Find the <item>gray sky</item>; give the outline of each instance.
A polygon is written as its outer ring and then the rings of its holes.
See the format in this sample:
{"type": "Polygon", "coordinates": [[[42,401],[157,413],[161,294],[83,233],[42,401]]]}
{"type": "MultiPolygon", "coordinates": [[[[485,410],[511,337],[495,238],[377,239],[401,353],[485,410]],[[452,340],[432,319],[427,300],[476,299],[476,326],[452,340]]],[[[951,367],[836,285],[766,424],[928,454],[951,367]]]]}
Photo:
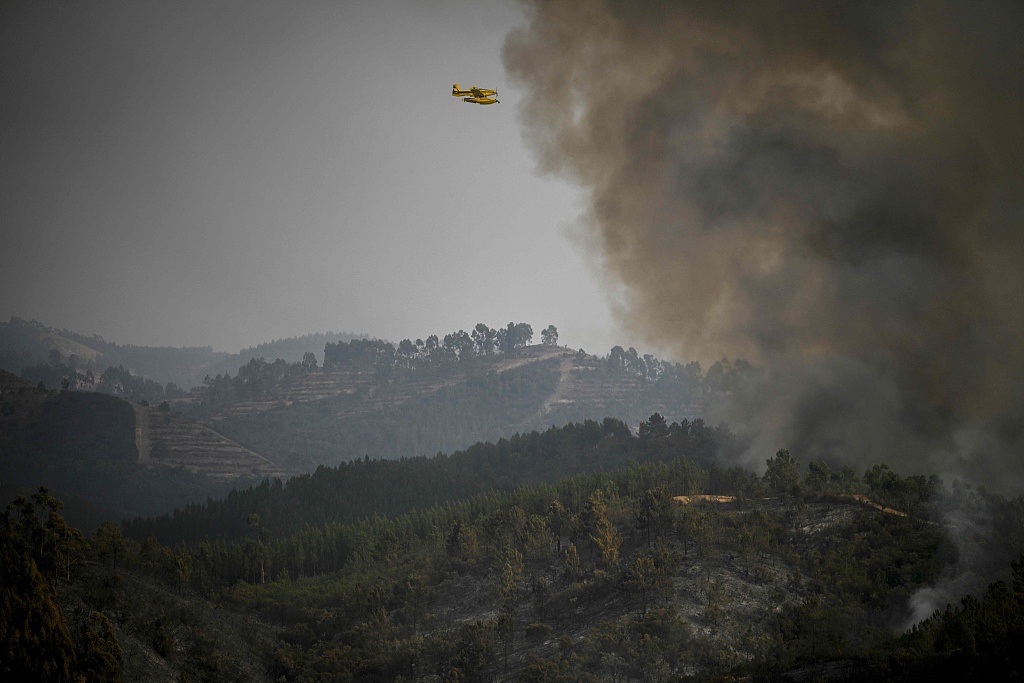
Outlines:
{"type": "Polygon", "coordinates": [[[326,330],[361,332],[394,340],[516,321],[558,326],[564,343],[603,354],[615,343],[635,343],[613,320],[609,293],[575,227],[582,206],[577,191],[559,179],[539,176],[521,137],[517,113],[520,93],[509,85],[500,61],[504,37],[524,19],[515,3],[420,0],[372,2],[133,2],[54,3],[6,2],[0,6],[0,221],[0,319],[15,315],[125,343],[157,345],[209,345],[228,352],[266,340],[326,330]],[[499,88],[501,105],[469,106],[450,96],[451,82],[499,88]]]}

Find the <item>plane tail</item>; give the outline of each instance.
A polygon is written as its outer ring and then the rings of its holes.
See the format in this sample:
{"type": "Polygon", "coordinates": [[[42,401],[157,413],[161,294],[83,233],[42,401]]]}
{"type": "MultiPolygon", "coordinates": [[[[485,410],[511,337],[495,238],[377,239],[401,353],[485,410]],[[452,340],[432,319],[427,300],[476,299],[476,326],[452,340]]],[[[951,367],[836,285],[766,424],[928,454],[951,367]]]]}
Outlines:
{"type": "Polygon", "coordinates": [[[460,90],[459,86],[456,82],[453,86],[452,96],[457,96],[460,94],[460,90]]]}

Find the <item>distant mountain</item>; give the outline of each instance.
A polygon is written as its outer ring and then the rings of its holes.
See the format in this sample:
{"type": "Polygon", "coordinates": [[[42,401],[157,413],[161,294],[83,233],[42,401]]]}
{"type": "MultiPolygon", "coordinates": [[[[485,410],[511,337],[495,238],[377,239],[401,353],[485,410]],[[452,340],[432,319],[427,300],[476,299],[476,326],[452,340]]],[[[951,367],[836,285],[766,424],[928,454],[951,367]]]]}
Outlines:
{"type": "Polygon", "coordinates": [[[206,370],[218,362],[230,357],[228,353],[214,351],[211,347],[155,347],[124,345],[108,342],[100,336],[89,336],[66,330],[58,330],[36,321],[26,321],[12,316],[9,322],[0,324],[0,368],[19,374],[28,366],[58,361],[80,369],[90,369],[97,375],[108,367],[122,366],[136,375],[147,377],[162,384],[173,382],[184,389],[201,382],[206,370]]]}
{"type": "Polygon", "coordinates": [[[58,351],[62,357],[76,356],[84,366],[90,362],[97,362],[102,353],[93,346],[83,344],[71,337],[71,333],[54,329],[36,321],[26,321],[13,316],[8,323],[0,322],[0,368],[17,374],[23,367],[48,361],[52,350],[58,351]]]}
{"type": "Polygon", "coordinates": [[[25,367],[54,361],[53,352],[58,352],[60,361],[76,368],[89,369],[98,374],[108,367],[122,366],[133,374],[165,384],[170,381],[185,389],[200,385],[205,376],[235,371],[252,357],[264,357],[270,360],[281,358],[289,362],[300,360],[307,351],[322,359],[325,343],[365,338],[367,336],[344,333],[317,333],[269,342],[245,349],[235,354],[214,350],[210,347],[157,347],[115,344],[96,335],[90,336],[64,329],[58,330],[39,322],[12,317],[8,323],[0,323],[0,368],[19,375],[25,367]]]}

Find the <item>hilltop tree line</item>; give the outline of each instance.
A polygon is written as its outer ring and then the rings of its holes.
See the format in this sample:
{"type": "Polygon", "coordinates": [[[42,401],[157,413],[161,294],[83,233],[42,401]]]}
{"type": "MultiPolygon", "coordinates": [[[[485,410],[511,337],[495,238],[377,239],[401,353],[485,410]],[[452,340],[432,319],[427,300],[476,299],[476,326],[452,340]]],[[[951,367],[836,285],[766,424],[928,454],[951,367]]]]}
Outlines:
{"type": "Polygon", "coordinates": [[[197,407],[201,407],[209,411],[223,409],[238,402],[261,397],[266,391],[280,384],[293,381],[317,369],[317,362],[313,352],[307,352],[302,361],[288,363],[281,358],[269,363],[263,358],[252,358],[244,365],[238,368],[238,374],[233,378],[227,373],[219,374],[212,378],[208,374],[204,379],[200,403],[197,407]]]}
{"type": "MultiPolygon", "coordinates": [[[[385,341],[362,338],[326,343],[323,352],[323,370],[347,367],[361,371],[372,370],[376,381],[386,383],[398,372],[438,372],[475,360],[513,353],[533,342],[533,329],[528,323],[511,323],[495,330],[480,322],[469,333],[462,329],[439,338],[436,334],[417,340],[404,339],[396,345],[385,341]]],[[[131,372],[122,365],[111,366],[100,372],[91,361],[85,361],[73,355],[66,358],[52,348],[47,361],[21,368],[21,376],[45,388],[68,390],[92,390],[151,405],[188,397],[189,393],[173,382],[162,384],[131,372]]],[[[686,406],[730,391],[744,374],[755,371],[743,360],[733,363],[724,359],[703,370],[698,362],[677,364],[616,345],[604,359],[609,370],[635,375],[674,397],[686,406]]],[[[204,377],[199,403],[183,411],[198,418],[242,401],[260,399],[275,387],[294,382],[320,369],[315,353],[307,350],[300,361],[288,362],[280,358],[270,361],[263,357],[253,357],[239,367],[235,377],[226,372],[204,377]]],[[[540,334],[543,345],[558,345],[558,329],[550,324],[540,334]]],[[[265,348],[278,348],[273,343],[265,348]]]]}
{"type": "MultiPolygon", "coordinates": [[[[396,346],[386,341],[365,339],[326,344],[322,370],[311,352],[299,363],[252,359],[233,377],[227,374],[208,377],[199,403],[187,407],[177,404],[176,409],[196,418],[208,417],[243,401],[274,399],[275,391],[317,372],[351,371],[346,391],[311,403],[277,404],[274,410],[251,414],[229,413],[217,422],[218,431],[289,468],[298,471],[367,454],[377,457],[394,457],[461,448],[476,441],[521,429],[585,419],[594,409],[609,410],[582,402],[546,405],[560,378],[561,367],[556,360],[541,361],[495,374],[489,360],[517,352],[532,340],[531,326],[518,322],[496,331],[481,323],[470,333],[463,330],[439,337],[402,341],[396,346]],[[452,372],[460,373],[454,385],[436,385],[423,395],[411,382],[427,382],[453,377],[452,372]]],[[[647,385],[643,392],[619,392],[613,409],[636,420],[649,413],[651,401],[674,407],[684,414],[697,414],[702,406],[728,393],[753,369],[743,361],[718,361],[704,373],[699,363],[677,364],[617,347],[602,362],[576,377],[582,396],[633,375],[647,385]]],[[[549,344],[557,343],[557,329],[550,325],[543,335],[549,344]]]]}
{"type": "MultiPolygon", "coordinates": [[[[396,346],[390,342],[376,339],[357,338],[347,341],[327,342],[323,349],[323,371],[345,367],[360,370],[373,370],[378,381],[388,381],[396,371],[425,370],[468,360],[472,357],[511,353],[530,344],[534,335],[530,324],[510,322],[507,327],[495,330],[482,323],[477,324],[471,335],[462,330],[446,335],[441,343],[436,335],[414,341],[405,338],[396,346]]],[[[220,410],[241,401],[261,398],[270,388],[294,381],[319,369],[315,353],[305,352],[301,361],[289,363],[279,358],[270,363],[264,357],[252,358],[238,369],[238,373],[233,379],[228,372],[203,379],[202,408],[206,411],[220,410]]],[[[545,330],[546,343],[556,344],[557,332],[553,325],[545,330]]]]}
{"type": "Polygon", "coordinates": [[[92,362],[84,363],[73,354],[65,358],[57,349],[51,349],[47,362],[24,367],[20,373],[23,378],[36,384],[40,388],[67,391],[94,391],[119,397],[145,404],[157,404],[165,400],[186,397],[188,393],[173,382],[163,385],[151,379],[134,374],[121,365],[108,367],[97,374],[92,362]]]}
{"type": "Polygon", "coordinates": [[[391,516],[463,499],[485,490],[510,491],[521,485],[549,483],[597,469],[616,470],[632,463],[668,462],[685,454],[711,471],[712,488],[723,487],[726,476],[715,463],[718,457],[736,447],[728,428],[708,426],[701,420],[668,423],[657,413],[641,425],[639,435],[633,435],[627,424],[609,417],[599,423],[591,420],[480,443],[454,453],[386,460],[356,459],[334,467],[320,466],[312,473],[294,477],[283,483],[279,480],[229,494],[225,499],[187,506],[168,515],[125,522],[128,533],[139,539],[151,534],[165,543],[196,542],[204,537],[231,538],[246,534],[248,515],[257,513],[273,534],[294,533],[310,524],[347,524],[378,515],[391,516]]]}
{"type": "Polygon", "coordinates": [[[484,490],[507,491],[523,485],[539,485],[597,470],[613,471],[634,463],[667,463],[684,455],[708,472],[704,493],[729,495],[738,491],[747,498],[790,495],[818,496],[854,492],[869,493],[877,503],[917,514],[922,501],[934,500],[941,485],[938,477],[900,476],[883,465],[873,467],[860,479],[850,467],[834,468],[824,461],[809,462],[807,477],[801,477],[795,459],[784,449],[769,460],[764,478],[752,478],[743,468],[722,468],[717,462],[733,459],[741,446],[726,426],[711,427],[699,419],[669,423],[657,412],[641,424],[635,436],[624,422],[608,417],[599,423],[591,420],[481,443],[455,453],[395,459],[356,459],[335,467],[319,466],[314,472],[231,492],[225,499],[192,504],[166,515],[124,523],[134,538],[152,535],[166,543],[195,542],[203,538],[233,538],[246,534],[248,515],[259,514],[266,528],[276,534],[293,533],[311,524],[348,524],[377,515],[393,516],[465,498],[484,490]]]}
{"type": "MultiPolygon", "coordinates": [[[[509,354],[530,344],[533,339],[533,330],[530,324],[509,322],[505,328],[492,329],[483,323],[478,323],[471,332],[460,330],[447,334],[441,339],[436,335],[430,335],[425,339],[404,339],[396,347],[390,343],[373,340],[354,340],[348,343],[340,342],[325,345],[324,364],[327,368],[340,365],[374,366],[386,375],[392,368],[422,368],[431,364],[444,365],[468,360],[473,357],[509,354]]],[[[553,324],[541,332],[544,345],[557,345],[558,331],[553,324]]]]}

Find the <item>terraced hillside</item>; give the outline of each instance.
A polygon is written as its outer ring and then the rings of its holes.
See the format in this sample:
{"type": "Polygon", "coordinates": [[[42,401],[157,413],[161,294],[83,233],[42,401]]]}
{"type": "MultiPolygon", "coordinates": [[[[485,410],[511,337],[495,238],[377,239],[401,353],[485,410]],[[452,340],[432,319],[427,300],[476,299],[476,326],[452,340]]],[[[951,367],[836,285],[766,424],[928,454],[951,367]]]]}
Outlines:
{"type": "Polygon", "coordinates": [[[195,473],[203,474],[215,480],[231,480],[239,477],[256,478],[283,476],[283,471],[264,457],[242,446],[202,424],[173,416],[168,412],[153,408],[135,405],[136,427],[136,441],[140,463],[150,466],[166,466],[183,468],[195,473]]]}
{"type": "MultiPolygon", "coordinates": [[[[658,391],[654,383],[635,375],[611,370],[603,359],[557,347],[536,345],[517,351],[515,356],[498,356],[482,367],[485,372],[499,374],[558,358],[557,382],[536,413],[522,423],[521,427],[550,426],[549,421],[564,423],[586,417],[616,416],[634,426],[657,411],[670,421],[692,418],[700,413],[702,403],[692,398],[687,400],[658,391]]],[[[415,398],[424,398],[448,388],[463,384],[472,376],[481,374],[479,364],[475,373],[459,368],[440,376],[409,375],[391,383],[384,389],[374,371],[366,368],[334,368],[306,375],[297,381],[273,387],[261,399],[239,402],[213,415],[213,421],[283,408],[298,403],[309,403],[335,397],[353,397],[333,417],[343,419],[399,406],[415,398]]]]}
{"type": "Polygon", "coordinates": [[[698,398],[660,391],[657,384],[636,375],[611,369],[604,360],[590,355],[573,354],[562,359],[560,383],[546,402],[542,417],[559,424],[580,419],[584,415],[591,418],[609,416],[617,417],[634,427],[655,412],[662,414],[669,422],[695,418],[700,414],[703,404],[698,398]]]}
{"type": "Polygon", "coordinates": [[[349,365],[313,369],[267,388],[257,398],[235,403],[206,414],[204,422],[221,434],[266,457],[291,474],[362,457],[398,458],[464,449],[477,441],[497,439],[589,419],[620,418],[634,429],[656,411],[672,422],[699,417],[703,393],[688,391],[678,383],[655,381],[615,366],[603,359],[555,346],[536,345],[469,361],[418,369],[398,369],[384,376],[372,365],[349,365]]]}
{"type": "MultiPolygon", "coordinates": [[[[259,399],[239,402],[214,415],[214,420],[230,417],[238,417],[301,403],[308,403],[334,397],[358,397],[354,401],[346,402],[335,417],[342,419],[401,405],[412,399],[431,395],[446,388],[465,383],[471,374],[467,369],[457,367],[440,375],[408,375],[383,387],[374,369],[362,367],[336,367],[308,374],[296,381],[274,386],[259,399]]],[[[488,372],[498,373],[567,355],[566,350],[555,347],[537,345],[516,351],[515,355],[495,357],[483,367],[488,372]]]]}
{"type": "MultiPolygon", "coordinates": [[[[129,403],[134,414],[134,439],[139,463],[148,467],[167,466],[210,477],[219,482],[290,475],[361,457],[392,458],[456,451],[474,443],[586,420],[613,416],[634,427],[657,411],[673,422],[699,415],[700,405],[693,395],[611,365],[607,360],[551,345],[536,345],[466,361],[423,368],[402,368],[383,374],[373,365],[338,365],[313,369],[268,386],[254,398],[203,412],[203,393],[173,401],[170,410],[129,403]]],[[[11,406],[14,400],[41,402],[53,395],[8,372],[0,376],[3,399],[11,406]]]]}

